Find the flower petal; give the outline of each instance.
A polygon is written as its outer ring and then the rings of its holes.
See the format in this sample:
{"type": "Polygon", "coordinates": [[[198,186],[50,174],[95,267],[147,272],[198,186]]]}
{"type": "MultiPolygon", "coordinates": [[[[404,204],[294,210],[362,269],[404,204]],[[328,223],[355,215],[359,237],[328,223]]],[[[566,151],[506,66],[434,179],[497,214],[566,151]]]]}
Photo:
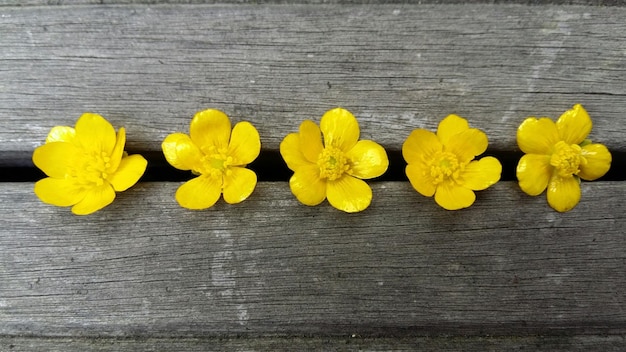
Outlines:
{"type": "Polygon", "coordinates": [[[461,132],[455,135],[444,143],[444,150],[451,152],[456,155],[460,162],[467,163],[486,151],[488,143],[487,137],[485,133],[477,129],[472,128],[461,132]]]}
{"type": "Polygon", "coordinates": [[[179,204],[181,206],[188,209],[199,210],[208,208],[214,205],[220,197],[222,190],[222,180],[219,178],[214,178],[202,175],[186,182],[177,189],[175,197],[179,204]]]}
{"type": "Polygon", "coordinates": [[[346,154],[346,155],[350,161],[351,167],[350,174],[358,178],[367,179],[381,176],[387,170],[389,163],[386,151],[381,145],[369,140],[361,140],[351,149],[346,154]]]}
{"type": "Polygon", "coordinates": [[[257,176],[253,171],[242,167],[231,167],[224,178],[224,184],[223,193],[224,199],[227,203],[232,204],[240,203],[249,197],[254,190],[257,182],[257,176]]]}
{"type": "Polygon", "coordinates": [[[209,109],[195,113],[190,125],[190,137],[194,144],[198,146],[204,153],[207,153],[209,148],[212,147],[227,149],[229,143],[231,132],[231,122],[226,114],[218,110],[213,109],[209,109]]]}
{"type": "Polygon", "coordinates": [[[456,210],[469,207],[474,203],[476,197],[474,191],[458,185],[453,182],[444,182],[438,185],[435,195],[435,202],[446,210],[456,210]]]}
{"type": "Polygon", "coordinates": [[[607,148],[607,147],[601,144],[588,144],[582,148],[582,155],[587,161],[586,165],[581,165],[578,175],[581,178],[585,180],[591,181],[601,177],[610,169],[612,158],[611,154],[607,148]]]}
{"type": "Polygon", "coordinates": [[[45,178],[35,183],[34,192],[42,202],[62,207],[76,204],[84,198],[86,193],[85,189],[70,179],[45,178]]]}
{"type": "Polygon", "coordinates": [[[103,208],[112,203],[115,198],[115,192],[110,184],[106,183],[102,185],[87,190],[83,199],[72,207],[72,212],[77,215],[87,215],[103,208]]]}
{"type": "Polygon", "coordinates": [[[290,170],[295,171],[301,167],[315,165],[308,161],[305,157],[300,148],[300,137],[298,133],[291,133],[286,136],[283,140],[280,145],[280,152],[285,162],[290,170]]]}
{"type": "Polygon", "coordinates": [[[73,127],[65,126],[54,126],[50,131],[46,139],[46,143],[57,142],[66,142],[75,143],[75,130],[73,127]]]}
{"type": "Polygon", "coordinates": [[[77,158],[80,154],[78,149],[74,144],[66,142],[51,142],[36,148],[33,153],[32,162],[48,176],[56,178],[64,178],[69,170],[75,163],[77,158]]]}
{"type": "Polygon", "coordinates": [[[117,169],[122,158],[124,154],[124,148],[126,139],[125,132],[125,128],[121,127],[118,131],[117,136],[117,140],[113,150],[110,156],[110,163],[109,172],[114,173],[117,169]]]}
{"type": "Polygon", "coordinates": [[[116,172],[109,177],[108,180],[116,191],[120,192],[126,190],[135,184],[145,172],[147,165],[147,161],[142,155],[137,154],[126,157],[122,159],[116,172]]]}
{"type": "Polygon", "coordinates": [[[75,127],[76,141],[87,151],[102,153],[103,152],[110,156],[114,148],[117,140],[115,131],[112,125],[100,115],[91,113],[84,113],[78,120],[75,127]]]}
{"type": "Polygon", "coordinates": [[[556,125],[560,139],[569,144],[578,144],[582,143],[592,130],[592,121],[587,112],[580,104],[576,104],[573,108],[563,113],[557,121],[556,125]]]}
{"type": "Polygon", "coordinates": [[[228,149],[228,155],[234,159],[234,165],[244,166],[255,160],[259,155],[261,148],[260,136],[257,130],[251,123],[244,121],[236,124],[233,129],[228,149]]]}
{"type": "Polygon", "coordinates": [[[442,151],[443,147],[438,137],[433,132],[423,129],[414,129],[404,142],[402,148],[402,153],[405,160],[408,164],[410,164],[432,159],[432,156],[437,153],[442,151]]]}
{"type": "Polygon", "coordinates": [[[301,203],[310,206],[314,206],[320,204],[326,198],[327,186],[326,181],[320,178],[318,165],[308,164],[297,169],[290,179],[289,184],[292,192],[301,203]]]}
{"type": "Polygon", "coordinates": [[[360,133],[359,125],[355,117],[349,111],[342,108],[337,108],[330,110],[323,115],[320,122],[320,128],[323,134],[325,147],[333,146],[345,152],[349,151],[358,141],[360,133]]]}
{"type": "Polygon", "coordinates": [[[533,117],[529,117],[523,121],[518,128],[517,133],[517,142],[519,147],[524,153],[533,154],[551,154],[553,146],[560,140],[558,132],[555,124],[551,119],[544,117],[538,119],[533,117]]]}
{"type": "Polygon", "coordinates": [[[435,194],[436,188],[430,176],[430,172],[426,164],[422,162],[415,162],[407,165],[405,171],[408,178],[411,184],[416,191],[421,194],[425,196],[430,197],[435,194]]]}
{"type": "Polygon", "coordinates": [[[443,145],[447,145],[449,140],[456,135],[469,129],[469,125],[467,120],[457,115],[451,114],[445,118],[439,123],[437,131],[437,136],[443,145]]]}
{"type": "Polygon", "coordinates": [[[201,168],[202,159],[204,155],[187,134],[179,133],[174,133],[167,136],[162,143],[162,150],[167,161],[174,167],[181,170],[200,170],[201,168]]]}
{"type": "Polygon", "coordinates": [[[521,190],[529,195],[534,196],[541,194],[545,190],[552,175],[553,168],[550,164],[550,155],[530,154],[525,154],[519,161],[516,170],[516,174],[521,190]]]}
{"type": "Polygon", "coordinates": [[[330,204],[337,209],[350,213],[362,211],[370,205],[372,198],[372,191],[370,187],[365,181],[346,175],[333,181],[328,182],[327,191],[327,197],[330,204]]]}
{"type": "Polygon", "coordinates": [[[319,156],[322,152],[323,148],[320,128],[314,122],[309,120],[306,120],[301,123],[299,130],[299,137],[300,149],[302,153],[307,160],[312,163],[317,163],[319,156]]]}
{"type": "Polygon", "coordinates": [[[502,170],[502,166],[498,159],[491,157],[484,157],[479,160],[470,162],[463,171],[462,177],[464,186],[472,190],[483,190],[498,182],[500,178],[502,170]]]}
{"type": "Polygon", "coordinates": [[[581,196],[580,182],[579,178],[574,176],[568,177],[561,177],[555,172],[550,181],[547,190],[547,199],[550,206],[557,211],[564,212],[571,210],[577,205],[580,200],[581,196]]]}

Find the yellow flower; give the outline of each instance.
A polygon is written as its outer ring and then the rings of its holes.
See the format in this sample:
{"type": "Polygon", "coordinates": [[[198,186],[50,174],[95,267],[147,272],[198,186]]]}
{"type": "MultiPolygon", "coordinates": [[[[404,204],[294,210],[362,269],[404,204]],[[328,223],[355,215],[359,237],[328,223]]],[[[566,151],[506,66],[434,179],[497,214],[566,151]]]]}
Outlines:
{"type": "Polygon", "coordinates": [[[502,167],[499,161],[493,157],[485,157],[478,160],[473,160],[476,156],[485,152],[488,144],[487,136],[481,130],[470,128],[466,120],[456,115],[449,115],[440,122],[436,134],[424,129],[417,129],[412,132],[403,144],[402,151],[404,159],[407,163],[406,174],[415,190],[425,196],[430,197],[434,195],[436,203],[448,210],[456,210],[468,207],[475,202],[475,190],[483,190],[496,183],[500,178],[502,167]]]}
{"type": "Polygon", "coordinates": [[[181,170],[190,170],[199,176],[185,183],[178,188],[175,198],[182,207],[196,210],[209,208],[215,204],[223,192],[225,202],[232,204],[241,202],[249,197],[255,188],[257,181],[256,173],[244,167],[255,160],[259,154],[261,146],[259,134],[253,125],[248,122],[238,122],[231,131],[231,123],[227,115],[220,111],[211,109],[195,113],[190,125],[190,134],[174,133],[167,136],[161,145],[167,161],[174,167],[181,170]]]}
{"type": "Polygon", "coordinates": [[[359,140],[360,129],[356,119],[348,110],[336,108],[325,113],[322,117],[319,128],[313,121],[307,120],[301,123],[298,133],[292,133],[286,136],[280,145],[280,152],[287,165],[294,173],[289,182],[291,191],[301,203],[311,206],[318,205],[327,198],[332,206],[346,212],[357,212],[366,209],[372,201],[372,190],[363,179],[378,177],[386,171],[389,163],[386,152],[381,145],[369,140],[359,140]],[[322,144],[322,133],[324,140],[322,144]]]}
{"type": "Polygon", "coordinates": [[[581,197],[580,178],[587,180],[594,180],[602,176],[610,169],[611,155],[607,148],[601,144],[593,144],[586,139],[592,128],[592,122],[587,112],[580,104],[576,104],[573,108],[563,113],[555,124],[552,120],[546,117],[538,118],[530,117],[523,121],[517,132],[517,141],[520,148],[525,154],[519,161],[516,172],[520,187],[526,193],[533,196],[540,195],[547,187],[547,199],[550,206],[560,212],[569,211],[577,205],[581,197]]]}
{"type": "Polygon", "coordinates": [[[98,114],[85,113],[78,120],[74,128],[67,126],[56,126],[49,133],[45,144],[35,149],[32,157],[33,163],[48,176],[35,184],[34,193],[45,203],[60,206],[72,206],[72,213],[79,215],[90,214],[110,204],[115,199],[115,191],[124,191],[136,183],[143,174],[148,162],[140,155],[127,156],[124,151],[125,139],[125,128],[120,128],[117,134],[111,124],[98,114]]]}

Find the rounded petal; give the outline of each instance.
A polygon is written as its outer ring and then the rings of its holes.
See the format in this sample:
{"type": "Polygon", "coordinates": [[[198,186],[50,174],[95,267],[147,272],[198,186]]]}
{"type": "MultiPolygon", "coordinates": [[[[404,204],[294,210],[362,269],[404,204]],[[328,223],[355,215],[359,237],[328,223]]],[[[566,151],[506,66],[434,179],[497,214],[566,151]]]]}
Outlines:
{"type": "Polygon", "coordinates": [[[122,159],[115,173],[109,176],[108,180],[116,191],[120,192],[126,190],[135,184],[145,172],[147,165],[147,161],[142,155],[137,154],[126,157],[122,159]]]}
{"type": "Polygon", "coordinates": [[[533,117],[529,117],[520,124],[517,131],[517,142],[519,147],[524,153],[533,154],[551,154],[553,146],[560,140],[558,132],[555,124],[551,119],[544,117],[538,119],[533,117]]]}
{"type": "Polygon", "coordinates": [[[181,170],[199,170],[201,167],[201,160],[204,156],[204,155],[187,134],[179,133],[174,133],[167,136],[162,143],[162,150],[167,161],[174,167],[181,170]]]}
{"type": "Polygon", "coordinates": [[[285,162],[290,170],[295,171],[301,167],[315,165],[308,161],[305,157],[300,148],[300,138],[298,133],[291,133],[286,136],[283,140],[280,145],[280,152],[285,162]]]}
{"type": "Polygon", "coordinates": [[[186,182],[179,187],[176,192],[175,197],[180,206],[188,209],[199,210],[208,208],[214,205],[220,197],[222,190],[222,180],[218,178],[213,178],[206,176],[200,176],[186,182]]]}
{"type": "Polygon", "coordinates": [[[421,194],[425,196],[430,197],[435,194],[436,188],[430,176],[430,171],[424,162],[418,162],[416,163],[412,163],[407,165],[405,171],[408,178],[411,184],[416,191],[421,194]]]}
{"type": "Polygon", "coordinates": [[[438,137],[433,132],[423,129],[414,129],[402,145],[402,153],[405,160],[408,164],[410,164],[432,159],[432,156],[437,153],[442,151],[443,147],[438,137]]]}
{"type": "Polygon", "coordinates": [[[472,190],[483,190],[498,182],[500,178],[502,170],[502,166],[498,159],[491,157],[484,157],[477,161],[470,162],[465,168],[462,175],[463,182],[463,186],[472,190]]]}
{"type": "Polygon", "coordinates": [[[251,123],[243,121],[236,124],[233,129],[228,149],[228,155],[234,159],[234,165],[244,166],[255,160],[259,155],[261,148],[260,136],[256,128],[251,123]]]}
{"type": "Polygon", "coordinates": [[[581,196],[580,182],[579,178],[574,176],[570,177],[559,177],[556,173],[550,180],[547,191],[547,199],[550,206],[557,211],[564,212],[571,210],[577,205],[580,200],[581,196]]]}
{"type": "Polygon", "coordinates": [[[80,145],[83,148],[88,151],[101,152],[111,155],[117,140],[115,131],[112,125],[100,115],[91,113],[84,113],[78,120],[75,127],[76,140],[80,145]]]}
{"type": "Polygon", "coordinates": [[[545,190],[552,175],[553,168],[550,164],[550,155],[526,154],[519,161],[516,170],[516,174],[521,190],[529,195],[534,196],[541,194],[545,190]]]}
{"type": "Polygon", "coordinates": [[[358,141],[360,133],[359,125],[355,117],[349,111],[342,108],[336,108],[331,110],[330,110],[323,115],[320,122],[320,128],[323,134],[325,147],[332,146],[340,149],[345,152],[349,151],[358,141]]]}
{"type": "Polygon", "coordinates": [[[103,185],[89,189],[85,194],[84,198],[72,207],[72,212],[77,215],[87,215],[103,208],[112,203],[115,198],[115,192],[110,184],[105,183],[103,185]]]}
{"type": "Polygon", "coordinates": [[[454,138],[450,138],[444,145],[445,150],[453,153],[458,157],[460,162],[466,163],[472,160],[477,156],[485,152],[488,145],[488,140],[485,133],[477,129],[472,128],[461,132],[455,135],[454,138]]]}
{"type": "Polygon", "coordinates": [[[309,120],[306,120],[301,123],[299,130],[299,137],[300,149],[302,153],[307,160],[312,163],[316,163],[323,149],[321,134],[320,128],[314,122],[309,120]]]}
{"type": "Polygon", "coordinates": [[[381,145],[369,140],[360,140],[346,155],[350,161],[351,167],[350,174],[358,178],[367,179],[380,176],[386,172],[389,162],[386,151],[381,145]]]}
{"type": "Polygon", "coordinates": [[[457,115],[451,114],[446,117],[439,123],[437,131],[437,136],[442,143],[442,144],[447,145],[449,140],[456,135],[469,129],[469,125],[466,119],[462,118],[457,115]]]}
{"type": "Polygon", "coordinates": [[[587,112],[580,104],[576,104],[573,108],[563,113],[557,121],[556,125],[560,139],[569,144],[578,144],[582,143],[592,130],[592,121],[587,112]]]}
{"type": "Polygon", "coordinates": [[[211,147],[222,148],[226,149],[229,143],[231,132],[231,122],[226,114],[218,110],[213,109],[209,109],[195,113],[190,125],[190,137],[194,144],[196,145],[204,152],[211,147]]]}
{"type": "Polygon", "coordinates": [[[111,165],[109,169],[111,172],[115,172],[119,166],[119,164],[124,154],[124,148],[126,139],[125,132],[125,128],[121,127],[117,134],[117,140],[114,148],[110,156],[110,163],[111,165]]]}
{"type": "Polygon", "coordinates": [[[66,142],[53,142],[42,145],[34,150],[32,158],[33,163],[48,176],[56,178],[64,178],[68,171],[74,164],[80,156],[79,150],[77,148],[74,144],[66,142]]]}
{"type": "Polygon", "coordinates": [[[70,179],[45,178],[35,183],[34,192],[42,202],[62,207],[74,205],[80,201],[85,197],[86,192],[84,188],[74,182],[70,179]]]}
{"type": "Polygon", "coordinates": [[[444,182],[438,185],[435,195],[435,202],[446,210],[457,210],[469,207],[475,202],[475,195],[474,191],[451,182],[444,182]]]}
{"type": "Polygon", "coordinates": [[[588,144],[582,148],[582,156],[586,159],[587,163],[580,166],[580,171],[578,175],[581,178],[585,180],[591,181],[601,177],[610,169],[612,158],[611,154],[607,148],[607,147],[601,144],[588,144]]]}
{"type": "Polygon", "coordinates": [[[251,170],[240,167],[233,167],[228,170],[227,174],[224,178],[223,196],[225,201],[230,204],[240,203],[249,197],[254,190],[257,182],[257,175],[251,170]]]}
{"type": "Polygon", "coordinates": [[[310,206],[314,206],[320,204],[326,198],[327,186],[327,182],[319,177],[319,168],[315,165],[309,164],[297,169],[290,179],[289,184],[292,192],[301,203],[310,206]]]}
{"type": "Polygon", "coordinates": [[[75,129],[71,127],[67,126],[54,126],[50,131],[46,139],[46,143],[57,142],[66,142],[75,143],[75,129]]]}
{"type": "Polygon", "coordinates": [[[337,209],[350,213],[362,211],[368,207],[372,199],[372,191],[368,184],[365,181],[346,175],[328,183],[327,190],[327,197],[330,204],[337,209]]]}

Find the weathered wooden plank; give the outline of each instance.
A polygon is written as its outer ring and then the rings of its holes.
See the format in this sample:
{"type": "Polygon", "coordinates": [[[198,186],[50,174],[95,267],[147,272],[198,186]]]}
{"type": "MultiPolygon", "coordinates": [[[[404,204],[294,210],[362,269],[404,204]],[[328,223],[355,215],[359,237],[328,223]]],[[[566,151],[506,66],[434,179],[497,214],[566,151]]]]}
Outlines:
{"type": "Polygon", "coordinates": [[[72,124],[83,111],[101,112],[117,126],[126,125],[130,150],[159,150],[160,141],[171,131],[185,131],[194,112],[209,107],[223,109],[236,120],[250,120],[259,128],[264,148],[276,150],[281,139],[307,117],[316,120],[329,108],[342,105],[355,113],[361,122],[363,136],[379,141],[388,148],[398,149],[413,127],[435,128],[438,121],[449,113],[458,113],[487,132],[494,150],[516,150],[515,129],[525,116],[540,114],[556,117],[575,102],[584,103],[596,122],[591,137],[606,143],[613,150],[626,150],[624,114],[626,110],[626,34],[626,7],[479,5],[393,5],[345,6],[199,5],[0,7],[0,150],[3,158],[23,158],[42,141],[51,125],[72,124]]]}
{"type": "Polygon", "coordinates": [[[525,197],[514,182],[502,182],[480,194],[476,204],[465,211],[449,212],[438,208],[431,199],[418,196],[407,182],[374,182],[374,202],[365,212],[349,215],[327,206],[307,207],[296,202],[285,182],[261,183],[250,199],[234,207],[220,202],[211,210],[195,212],[179,208],[172,197],[178,183],[143,183],[120,195],[111,207],[87,217],[70,216],[69,210],[41,204],[32,193],[32,183],[0,183],[1,228],[0,241],[0,335],[57,336],[199,337],[244,334],[260,334],[383,337],[395,336],[470,335],[529,336],[539,334],[626,334],[626,254],[625,213],[626,182],[583,183],[583,200],[572,212],[561,214],[550,210],[542,197],[525,197]]]}

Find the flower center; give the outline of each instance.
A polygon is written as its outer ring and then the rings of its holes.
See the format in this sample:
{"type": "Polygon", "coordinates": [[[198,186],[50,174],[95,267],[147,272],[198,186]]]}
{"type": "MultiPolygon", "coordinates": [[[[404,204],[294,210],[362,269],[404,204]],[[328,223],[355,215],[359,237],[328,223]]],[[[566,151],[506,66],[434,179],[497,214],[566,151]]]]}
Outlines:
{"type": "Polygon", "coordinates": [[[318,158],[317,163],[320,169],[320,177],[325,178],[331,181],[337,179],[350,170],[350,166],[346,157],[340,149],[329,146],[324,149],[318,158]]]}
{"type": "Polygon", "coordinates": [[[88,184],[94,184],[97,186],[103,185],[105,180],[110,176],[109,170],[111,166],[111,158],[107,153],[103,152],[99,153],[95,152],[90,154],[85,154],[83,158],[79,159],[81,162],[74,168],[69,171],[70,177],[77,179],[79,183],[87,185],[88,184]]]}
{"type": "Polygon", "coordinates": [[[222,177],[225,173],[226,174],[230,173],[229,166],[233,164],[233,158],[227,155],[227,148],[219,148],[212,146],[205,152],[205,156],[201,159],[202,169],[198,171],[201,174],[208,175],[214,178],[222,177]]]}
{"type": "Polygon", "coordinates": [[[429,164],[430,170],[430,174],[435,184],[441,183],[447,180],[457,181],[465,165],[460,163],[455,154],[448,152],[438,152],[429,164]]]}
{"type": "Polygon", "coordinates": [[[584,165],[588,162],[582,155],[582,150],[580,146],[575,144],[568,144],[563,141],[559,141],[555,146],[550,160],[550,164],[555,167],[559,176],[564,177],[568,177],[573,175],[577,175],[580,171],[580,165],[584,165]]]}

